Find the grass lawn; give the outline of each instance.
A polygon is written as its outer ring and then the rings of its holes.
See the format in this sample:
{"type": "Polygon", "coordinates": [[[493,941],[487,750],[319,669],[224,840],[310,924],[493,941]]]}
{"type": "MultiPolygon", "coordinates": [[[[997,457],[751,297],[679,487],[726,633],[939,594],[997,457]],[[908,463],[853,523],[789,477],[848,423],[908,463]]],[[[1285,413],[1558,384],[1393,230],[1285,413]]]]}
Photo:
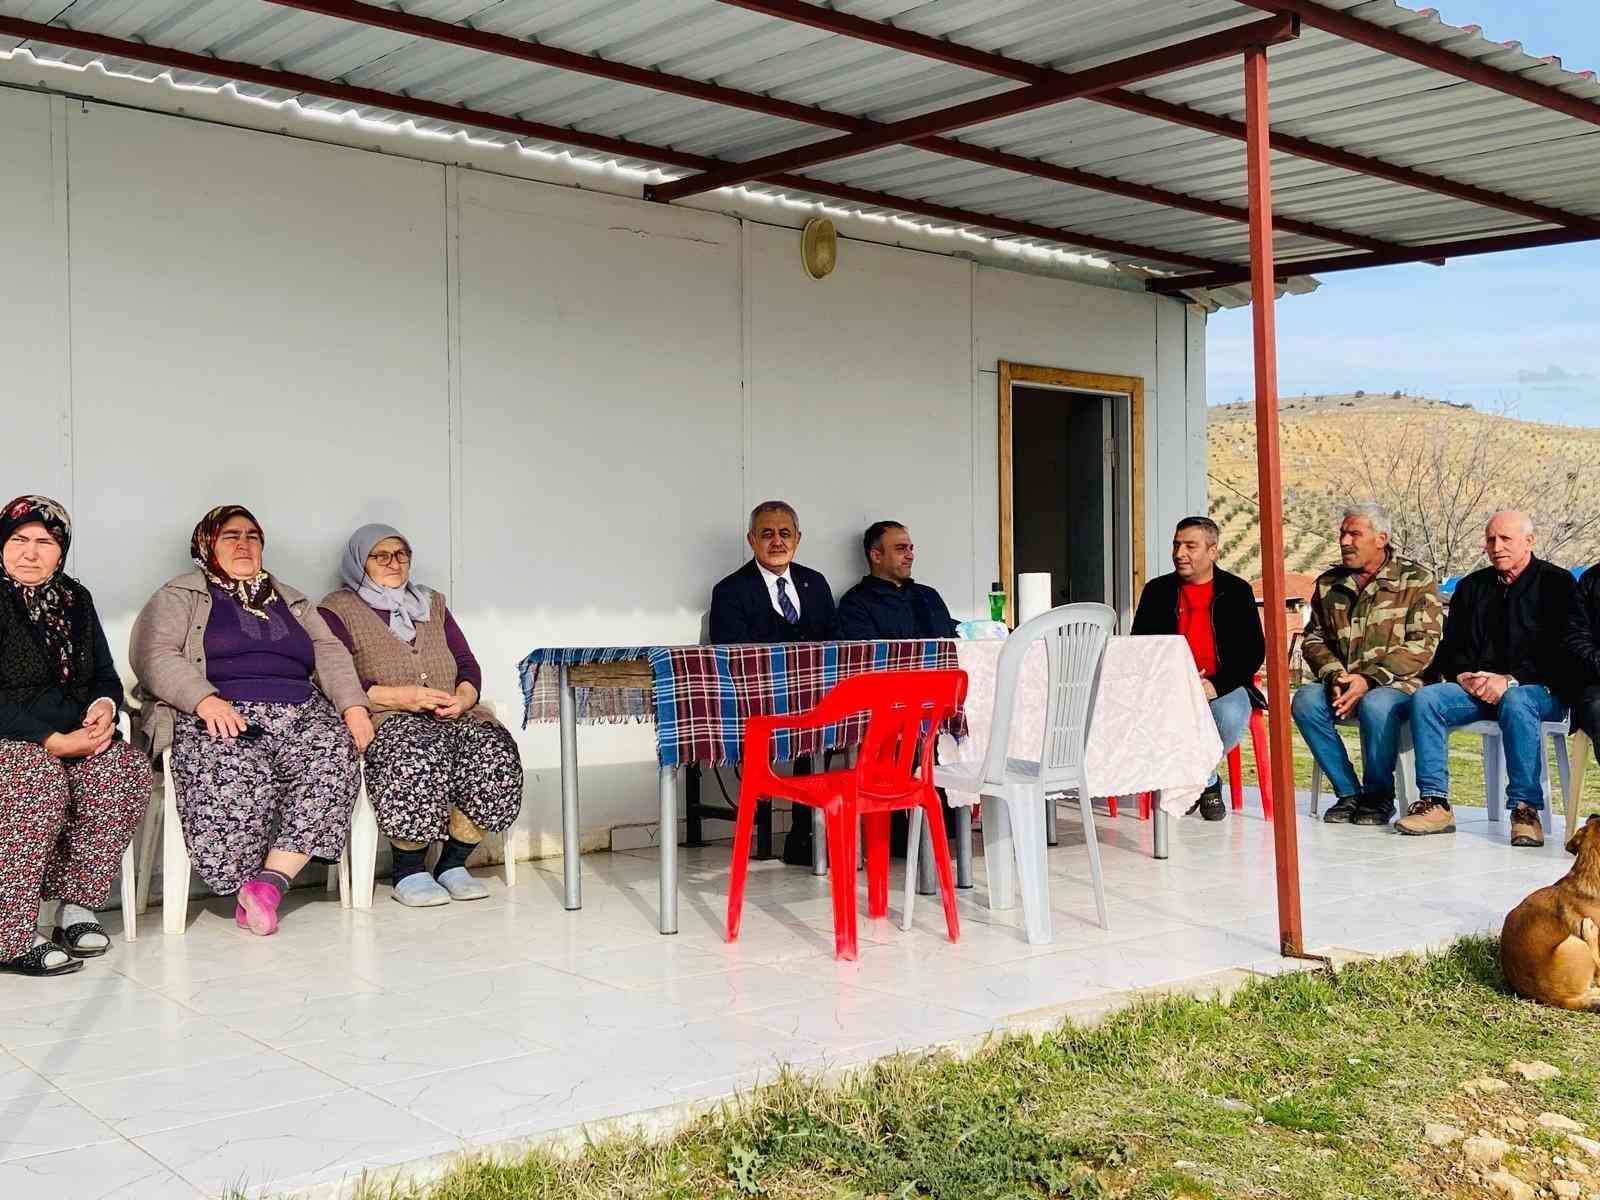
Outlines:
{"type": "Polygon", "coordinates": [[[1018,1200],[1022,1198],[1465,1197],[1497,1194],[1463,1158],[1462,1144],[1436,1148],[1423,1139],[1424,1122],[1447,1122],[1469,1138],[1483,1130],[1509,1142],[1501,1168],[1533,1185],[1576,1180],[1582,1197],[1600,1192],[1600,1161],[1537,1122],[1541,1113],[1558,1112],[1592,1136],[1600,1127],[1600,1019],[1520,1002],[1502,988],[1493,939],[1472,937],[1435,957],[1382,960],[1253,981],[1228,999],[1168,998],[1121,1010],[1093,1028],[1065,1026],[1045,1036],[997,1039],[970,1057],[902,1055],[829,1086],[792,1075],[703,1117],[664,1143],[625,1138],[592,1144],[573,1159],[536,1154],[510,1166],[471,1164],[423,1192],[379,1190],[371,1195],[432,1200],[606,1200],[769,1197],[773,1200],[1018,1200]],[[1509,1065],[1541,1059],[1561,1072],[1545,1082],[1527,1082],[1509,1065]],[[1504,1083],[1500,1090],[1480,1095],[1462,1084],[1485,1076],[1504,1083]]]}
{"type": "MultiPolygon", "coordinates": [[[[1482,807],[1485,803],[1485,788],[1480,738],[1475,735],[1458,734],[1451,738],[1450,753],[1452,803],[1482,807]]],[[[1293,731],[1296,787],[1309,791],[1313,759],[1298,730],[1293,731]]],[[[1600,770],[1591,761],[1585,777],[1580,810],[1585,813],[1600,812],[1600,770]]],[[[1254,787],[1256,780],[1254,758],[1247,734],[1242,758],[1244,783],[1254,787]]],[[[1354,730],[1341,729],[1340,734],[1359,773],[1360,755],[1359,740],[1354,730]]],[[[1559,778],[1547,740],[1545,746],[1553,789],[1559,793],[1559,778]]],[[[1333,801],[1325,779],[1319,808],[1324,810],[1333,801]]],[[[1564,812],[1564,800],[1556,799],[1554,812],[1558,815],[1564,812]]]]}

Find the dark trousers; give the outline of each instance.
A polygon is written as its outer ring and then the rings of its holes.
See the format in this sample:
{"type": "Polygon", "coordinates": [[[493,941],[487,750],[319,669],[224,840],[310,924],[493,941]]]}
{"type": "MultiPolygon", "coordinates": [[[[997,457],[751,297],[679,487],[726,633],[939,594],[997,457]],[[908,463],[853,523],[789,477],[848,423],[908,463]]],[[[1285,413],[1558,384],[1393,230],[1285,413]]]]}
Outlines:
{"type": "Polygon", "coordinates": [[[1591,684],[1584,687],[1580,695],[1571,708],[1572,725],[1589,735],[1598,762],[1600,762],[1600,684],[1591,684]]]}

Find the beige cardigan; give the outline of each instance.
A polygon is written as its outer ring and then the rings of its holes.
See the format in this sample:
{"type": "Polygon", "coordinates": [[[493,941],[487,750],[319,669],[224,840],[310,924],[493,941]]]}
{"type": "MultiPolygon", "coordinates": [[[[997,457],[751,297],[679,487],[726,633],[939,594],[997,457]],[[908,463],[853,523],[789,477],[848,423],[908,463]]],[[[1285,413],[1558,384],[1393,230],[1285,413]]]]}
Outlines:
{"type": "MultiPolygon", "coordinates": [[[[133,695],[142,702],[138,736],[152,756],[163,753],[172,743],[178,711],[192,714],[201,702],[218,691],[207,679],[203,637],[214,603],[205,576],[197,570],[167,581],[149,600],[134,623],[129,648],[130,665],[139,680],[133,695]]],[[[314,682],[339,712],[368,705],[348,650],[329,629],[313,604],[301,593],[274,579],[275,590],[312,639],[315,659],[314,682]]]]}

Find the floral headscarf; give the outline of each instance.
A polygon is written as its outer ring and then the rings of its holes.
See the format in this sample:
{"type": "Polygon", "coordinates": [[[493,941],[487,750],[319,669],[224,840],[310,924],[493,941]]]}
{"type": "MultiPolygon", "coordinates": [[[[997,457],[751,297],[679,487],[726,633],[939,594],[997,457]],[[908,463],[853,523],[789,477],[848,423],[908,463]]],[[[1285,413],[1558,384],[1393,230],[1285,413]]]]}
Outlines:
{"type": "Polygon", "coordinates": [[[261,534],[264,546],[264,532],[259,522],[249,510],[239,505],[223,505],[211,509],[196,526],[191,537],[190,551],[193,560],[210,583],[233,596],[244,611],[264,621],[271,620],[267,608],[278,597],[271,577],[264,569],[248,580],[235,579],[221,565],[215,557],[215,538],[224,525],[235,517],[242,516],[249,520],[261,534]]]}
{"type": "Polygon", "coordinates": [[[50,577],[38,585],[24,585],[0,568],[0,582],[19,611],[26,616],[56,666],[61,683],[70,683],[74,674],[75,649],[85,613],[78,586],[63,572],[71,539],[71,520],[64,507],[50,498],[37,495],[25,495],[12,500],[0,513],[0,544],[5,544],[20,527],[39,522],[61,549],[61,561],[50,577]]]}

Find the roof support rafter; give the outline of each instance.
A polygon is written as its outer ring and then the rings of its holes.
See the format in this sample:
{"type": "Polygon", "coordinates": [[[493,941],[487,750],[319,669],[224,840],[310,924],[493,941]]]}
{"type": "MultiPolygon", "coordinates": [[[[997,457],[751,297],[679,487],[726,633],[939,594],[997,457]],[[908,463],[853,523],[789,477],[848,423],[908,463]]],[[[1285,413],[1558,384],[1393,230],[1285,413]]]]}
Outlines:
{"type": "MultiPolygon", "coordinates": [[[[77,50],[109,58],[126,59],[171,69],[254,84],[297,95],[308,95],[536,140],[579,147],[622,158],[705,172],[727,165],[721,160],[664,147],[516,117],[436,102],[253,64],[0,15],[0,36],[77,50]]],[[[1126,258],[1174,264],[1206,272],[1230,269],[1226,262],[958,208],[926,203],[913,198],[840,186],[790,173],[775,173],[759,181],[789,190],[874,206],[1005,235],[1023,237],[1126,258]]]]}
{"type": "MultiPolygon", "coordinates": [[[[1004,78],[1037,84],[1057,74],[1054,69],[797,0],[717,0],[723,4],[1004,78]]],[[[1588,217],[1325,144],[1275,131],[1273,138],[1274,151],[1529,218],[1544,224],[1561,225],[1600,236],[1600,222],[1588,217]]],[[[1087,97],[1089,101],[1245,142],[1248,134],[1243,122],[1120,88],[1087,97]]]]}
{"type": "Polygon", "coordinates": [[[1294,18],[1272,17],[1152,51],[1146,52],[1077,73],[1054,72],[1049,80],[899,121],[882,124],[870,132],[849,134],[646,189],[647,198],[666,202],[742,183],[769,173],[796,170],[863,154],[885,146],[902,143],[1109,91],[1131,83],[1240,54],[1248,48],[1281,43],[1298,37],[1298,23],[1294,18]]]}
{"type": "MultiPolygon", "coordinates": [[[[881,126],[872,120],[682,76],[571,51],[354,0],[266,0],[279,6],[554,68],[844,132],[872,132],[881,126]]],[[[933,136],[914,140],[910,146],[946,157],[991,166],[1014,173],[1238,223],[1249,220],[1246,208],[979,146],[949,138],[933,136]]],[[[1313,222],[1278,216],[1274,225],[1282,232],[1367,250],[1393,250],[1393,243],[1313,222]]]]}
{"type": "Polygon", "coordinates": [[[1297,16],[1308,25],[1346,40],[1351,41],[1596,125],[1600,127],[1600,105],[1516,73],[1471,58],[1307,0],[1237,0],[1256,9],[1297,16]]]}

